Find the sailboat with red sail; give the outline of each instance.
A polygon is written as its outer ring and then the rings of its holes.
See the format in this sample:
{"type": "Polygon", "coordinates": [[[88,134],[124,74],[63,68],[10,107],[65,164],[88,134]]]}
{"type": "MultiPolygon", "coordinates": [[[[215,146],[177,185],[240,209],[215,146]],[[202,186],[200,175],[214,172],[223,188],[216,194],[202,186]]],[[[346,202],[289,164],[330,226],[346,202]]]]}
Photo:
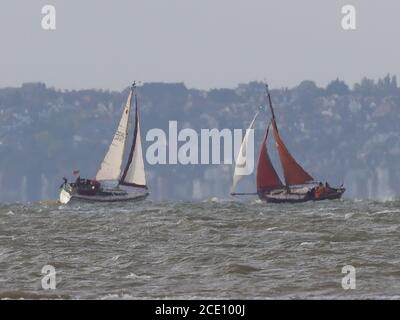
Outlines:
{"type": "MultiPolygon", "coordinates": [[[[272,114],[272,118],[267,128],[261,144],[256,171],[256,180],[257,192],[252,194],[257,194],[259,198],[268,202],[277,203],[294,203],[310,201],[317,201],[329,199],[340,199],[346,189],[342,186],[336,188],[332,187],[327,183],[325,185],[320,182],[316,182],[312,176],[300,165],[290,153],[280,136],[268,86],[266,86],[269,106],[272,114]],[[271,128],[281,164],[284,177],[284,183],[282,182],[273,165],[269,156],[267,148],[267,142],[269,134],[271,128]]],[[[242,176],[234,176],[234,184],[233,188],[237,186],[237,182],[242,176]]],[[[232,192],[231,195],[242,195],[247,193],[236,193],[232,192]]],[[[244,138],[242,144],[247,143],[244,138]]],[[[254,123],[254,119],[251,126],[252,129],[254,123]]]]}

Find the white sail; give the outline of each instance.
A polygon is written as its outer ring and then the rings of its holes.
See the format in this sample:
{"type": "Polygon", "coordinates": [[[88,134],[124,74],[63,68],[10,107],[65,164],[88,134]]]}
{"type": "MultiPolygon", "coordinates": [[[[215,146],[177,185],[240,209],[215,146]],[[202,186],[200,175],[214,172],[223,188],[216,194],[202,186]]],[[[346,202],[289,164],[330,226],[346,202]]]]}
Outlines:
{"type": "Polygon", "coordinates": [[[135,115],[135,126],[133,134],[133,141],[129,155],[128,161],[125,168],[120,180],[120,184],[130,186],[147,188],[146,184],[146,180],[144,166],[142,147],[139,116],[137,100],[137,96],[135,92],[135,108],[136,106],[135,115]]]}
{"type": "Polygon", "coordinates": [[[132,159],[128,165],[126,173],[121,184],[146,187],[146,180],[144,166],[141,138],[139,121],[137,121],[137,130],[136,135],[135,144],[132,151],[132,159]]]}
{"type": "Polygon", "coordinates": [[[119,180],[120,176],[126,139],[127,135],[129,115],[131,107],[132,91],[131,90],[122,114],[122,116],[112,142],[96,176],[96,180],[119,180]]]}
{"type": "Polygon", "coordinates": [[[249,164],[246,162],[249,158],[249,153],[254,152],[254,144],[255,143],[250,144],[253,146],[252,150],[249,150],[249,143],[251,138],[254,143],[254,131],[253,129],[255,121],[259,113],[257,112],[252,121],[249,127],[246,131],[246,133],[239,150],[238,155],[235,162],[235,167],[232,186],[231,188],[231,192],[234,191],[238,183],[244,176],[249,174],[248,169],[249,164]]]}

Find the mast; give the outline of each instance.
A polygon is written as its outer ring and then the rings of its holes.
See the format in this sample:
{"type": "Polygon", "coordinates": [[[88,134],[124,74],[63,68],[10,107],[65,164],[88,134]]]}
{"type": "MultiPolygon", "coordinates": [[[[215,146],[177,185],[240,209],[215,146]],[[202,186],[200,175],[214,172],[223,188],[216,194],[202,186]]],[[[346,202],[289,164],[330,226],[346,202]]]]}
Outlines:
{"type": "Polygon", "coordinates": [[[131,91],[134,96],[135,102],[135,121],[134,126],[133,139],[127,163],[121,176],[119,180],[119,184],[127,186],[143,188],[147,189],[145,176],[143,156],[141,140],[140,132],[140,128],[138,106],[136,88],[135,81],[131,87],[131,91]]]}
{"type": "Polygon", "coordinates": [[[274,112],[272,105],[271,97],[270,94],[268,84],[264,85],[266,86],[266,91],[268,99],[271,112],[272,116],[272,121],[274,126],[275,124],[275,127],[277,127],[276,124],[276,120],[274,112]]]}

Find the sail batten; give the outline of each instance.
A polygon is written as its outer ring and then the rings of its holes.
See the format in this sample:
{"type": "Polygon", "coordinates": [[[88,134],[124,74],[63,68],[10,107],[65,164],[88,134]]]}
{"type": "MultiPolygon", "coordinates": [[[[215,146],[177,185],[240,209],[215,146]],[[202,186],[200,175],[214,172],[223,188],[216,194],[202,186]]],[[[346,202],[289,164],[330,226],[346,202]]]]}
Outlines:
{"type": "Polygon", "coordinates": [[[118,126],[111,144],[110,145],[105,157],[101,164],[100,168],[96,175],[96,180],[100,181],[105,180],[117,180],[120,178],[121,170],[121,165],[122,165],[126,139],[128,130],[128,123],[131,106],[132,90],[131,90],[129,95],[125,106],[118,126]]]}
{"type": "Polygon", "coordinates": [[[268,126],[266,132],[266,133],[261,145],[257,167],[256,177],[257,191],[264,191],[271,190],[284,187],[276,171],[273,166],[268,153],[266,144],[268,136],[270,126],[268,126]]]}
{"type": "Polygon", "coordinates": [[[138,110],[137,97],[135,92],[135,126],[133,136],[133,140],[129,155],[129,157],[119,183],[123,185],[134,187],[145,188],[147,189],[146,182],[142,149],[140,129],[139,114],[138,110]]]}

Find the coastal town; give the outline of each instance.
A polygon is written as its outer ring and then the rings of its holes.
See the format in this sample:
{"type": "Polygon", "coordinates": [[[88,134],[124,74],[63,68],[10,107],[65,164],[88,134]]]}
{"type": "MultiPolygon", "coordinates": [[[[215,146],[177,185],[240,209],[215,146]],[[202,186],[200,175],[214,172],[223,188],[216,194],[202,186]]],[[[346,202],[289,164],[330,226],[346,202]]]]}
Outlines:
{"type": "MultiPolygon", "coordinates": [[[[400,100],[400,93],[395,76],[387,75],[381,79],[375,80],[365,78],[351,87],[339,79],[331,81],[325,88],[317,86],[314,81],[304,81],[294,88],[276,88],[271,84],[276,114],[280,120],[280,131],[283,137],[290,135],[291,139],[286,139],[289,150],[316,179],[323,177],[336,184],[344,183],[348,190],[346,197],[357,199],[389,199],[400,193],[399,179],[400,135],[398,131],[400,100]]],[[[93,176],[114,132],[128,88],[118,91],[90,90],[62,90],[49,87],[42,83],[25,83],[21,87],[0,89],[0,178],[0,201],[33,201],[55,199],[62,176],[71,176],[74,170],[79,170],[87,176],[93,176]]],[[[152,143],[145,140],[146,132],[154,128],[168,131],[169,121],[177,121],[178,129],[191,128],[198,132],[202,129],[246,129],[255,111],[267,105],[263,82],[252,82],[229,89],[211,89],[207,91],[188,88],[182,83],[144,83],[138,87],[138,97],[143,121],[142,136],[145,150],[152,143]]],[[[149,183],[152,187],[151,198],[159,200],[171,199],[204,200],[215,198],[228,198],[233,166],[229,164],[215,165],[170,164],[162,165],[145,163],[149,183]],[[168,187],[173,181],[175,188],[168,187]]],[[[266,108],[255,125],[255,158],[258,154],[260,141],[270,116],[266,108]]],[[[242,180],[242,189],[251,190],[254,183],[254,175],[242,180]]],[[[272,152],[271,157],[276,164],[276,153],[272,152]]]]}

